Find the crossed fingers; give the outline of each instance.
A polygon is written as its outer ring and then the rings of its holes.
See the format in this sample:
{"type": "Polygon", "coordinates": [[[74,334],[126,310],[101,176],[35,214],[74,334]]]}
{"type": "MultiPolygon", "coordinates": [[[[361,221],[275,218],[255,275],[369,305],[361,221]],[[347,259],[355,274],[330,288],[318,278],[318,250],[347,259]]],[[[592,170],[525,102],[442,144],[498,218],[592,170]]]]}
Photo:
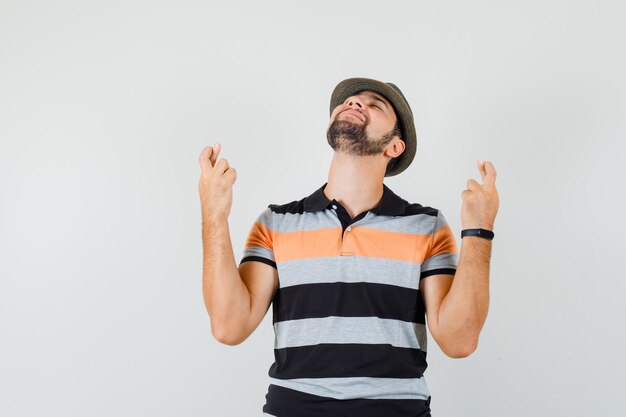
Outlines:
{"type": "Polygon", "coordinates": [[[477,163],[477,167],[481,176],[483,184],[482,185],[473,179],[469,179],[467,182],[467,189],[471,191],[476,191],[482,189],[491,191],[491,190],[495,189],[496,171],[494,166],[492,162],[479,160],[477,163]]]}

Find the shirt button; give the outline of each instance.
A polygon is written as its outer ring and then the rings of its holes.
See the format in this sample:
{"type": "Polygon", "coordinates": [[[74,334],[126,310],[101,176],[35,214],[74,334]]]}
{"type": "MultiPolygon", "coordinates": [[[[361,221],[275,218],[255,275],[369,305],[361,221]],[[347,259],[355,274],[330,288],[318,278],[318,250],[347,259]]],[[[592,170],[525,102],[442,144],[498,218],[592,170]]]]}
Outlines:
{"type": "Polygon", "coordinates": [[[345,229],[348,231],[351,231],[351,226],[349,226],[345,229]]]}
{"type": "Polygon", "coordinates": [[[337,206],[336,205],[332,205],[333,210],[334,209],[337,209],[337,206]]]}

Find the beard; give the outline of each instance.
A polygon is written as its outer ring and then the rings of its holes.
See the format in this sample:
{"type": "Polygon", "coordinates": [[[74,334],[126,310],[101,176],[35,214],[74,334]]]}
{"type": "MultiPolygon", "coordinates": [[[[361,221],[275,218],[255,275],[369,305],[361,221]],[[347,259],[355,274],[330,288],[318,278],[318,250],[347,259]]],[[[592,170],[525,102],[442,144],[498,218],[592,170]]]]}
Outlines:
{"type": "Polygon", "coordinates": [[[367,122],[361,123],[357,123],[347,120],[340,120],[336,118],[331,124],[327,131],[327,140],[329,144],[334,151],[356,156],[367,156],[381,154],[389,143],[394,138],[393,130],[378,138],[368,136],[366,130],[367,126],[367,122]]]}

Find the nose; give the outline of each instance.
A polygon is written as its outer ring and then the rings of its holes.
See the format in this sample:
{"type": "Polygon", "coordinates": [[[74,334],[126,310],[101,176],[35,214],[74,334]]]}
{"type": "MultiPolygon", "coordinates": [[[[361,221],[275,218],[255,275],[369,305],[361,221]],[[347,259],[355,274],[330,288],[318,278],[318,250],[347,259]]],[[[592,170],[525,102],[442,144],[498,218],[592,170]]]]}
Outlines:
{"type": "Polygon", "coordinates": [[[351,107],[356,107],[360,109],[364,106],[363,105],[361,102],[359,97],[357,96],[352,96],[347,99],[346,104],[351,107]]]}

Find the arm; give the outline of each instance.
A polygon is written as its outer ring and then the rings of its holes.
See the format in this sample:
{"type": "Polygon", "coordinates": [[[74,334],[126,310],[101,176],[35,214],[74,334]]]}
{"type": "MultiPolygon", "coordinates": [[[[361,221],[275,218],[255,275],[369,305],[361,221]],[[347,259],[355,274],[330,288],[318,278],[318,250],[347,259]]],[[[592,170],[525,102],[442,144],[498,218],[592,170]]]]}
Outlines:
{"type": "Polygon", "coordinates": [[[238,329],[243,329],[246,318],[250,316],[250,294],[239,274],[233,252],[228,223],[226,219],[202,222],[203,258],[203,295],[206,308],[211,320],[211,330],[215,338],[223,343],[230,344],[235,344],[240,338],[238,329]]]}
{"type": "MultiPolygon", "coordinates": [[[[216,339],[225,344],[233,345],[241,343],[254,331],[266,313],[278,283],[276,268],[260,262],[247,262],[238,269],[235,260],[227,221],[232,203],[232,187],[236,179],[236,172],[223,157],[217,162],[217,156],[221,148],[218,143],[215,148],[208,146],[200,154],[199,161],[202,172],[199,183],[202,215],[203,267],[203,294],[205,306],[210,317],[212,333],[216,339]]],[[[266,258],[268,263],[275,266],[269,232],[256,221],[248,238],[246,251],[258,258],[266,258]],[[265,249],[256,246],[265,244],[265,249]]],[[[270,213],[266,211],[263,215],[270,213]]]]}
{"type": "MultiPolygon", "coordinates": [[[[429,327],[433,336],[444,353],[453,358],[460,358],[468,356],[476,350],[480,332],[486,320],[489,302],[489,271],[492,241],[474,236],[462,237],[462,245],[455,274],[445,274],[427,276],[421,284],[427,311],[429,327]]],[[[495,186],[495,169],[490,161],[483,164],[479,163],[478,167],[484,181],[482,186],[472,179],[468,180],[468,189],[462,192],[463,203],[462,210],[462,228],[481,228],[492,230],[499,203],[498,195],[495,186]]],[[[453,236],[446,226],[435,240],[435,253],[451,253],[456,252],[453,236]]],[[[435,263],[450,268],[455,264],[448,261],[435,263]]],[[[425,265],[426,269],[433,266],[431,261],[425,265]]]]}
{"type": "MultiPolygon", "coordinates": [[[[247,239],[243,258],[238,268],[236,266],[226,220],[215,223],[203,224],[203,241],[204,251],[203,274],[203,294],[206,308],[211,318],[212,333],[217,340],[228,345],[236,345],[241,343],[251,335],[265,316],[279,285],[277,271],[272,255],[267,255],[259,245],[258,237],[262,232],[258,222],[253,226],[247,239]],[[247,253],[253,256],[246,257],[247,253]],[[266,261],[261,260],[265,257],[266,261]]],[[[259,217],[266,216],[267,211],[259,217]]]]}
{"type": "Polygon", "coordinates": [[[448,346],[452,357],[467,357],[476,350],[480,332],[486,320],[489,302],[489,271],[492,241],[472,236],[466,236],[462,240],[458,266],[450,289],[443,299],[438,311],[437,318],[440,345],[448,346]]]}

